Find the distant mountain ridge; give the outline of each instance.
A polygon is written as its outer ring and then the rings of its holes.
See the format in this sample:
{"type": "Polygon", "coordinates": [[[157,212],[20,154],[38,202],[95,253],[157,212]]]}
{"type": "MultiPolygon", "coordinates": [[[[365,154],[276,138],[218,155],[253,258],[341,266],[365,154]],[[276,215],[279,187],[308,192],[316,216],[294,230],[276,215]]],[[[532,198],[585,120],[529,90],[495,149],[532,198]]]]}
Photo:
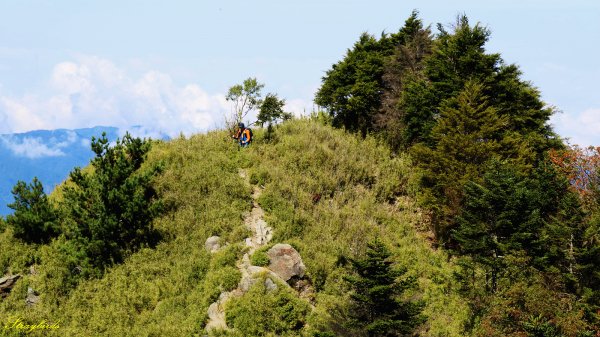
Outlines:
{"type": "Polygon", "coordinates": [[[36,176],[43,183],[46,193],[50,193],[56,185],[65,180],[69,173],[74,167],[87,165],[93,154],[90,147],[92,137],[100,137],[104,131],[110,141],[116,140],[119,135],[119,129],[115,127],[97,126],[95,127],[70,130],[66,129],[48,130],[39,130],[22,133],[0,135],[0,215],[8,215],[13,211],[6,205],[13,202],[12,188],[19,179],[28,183],[36,176]]]}

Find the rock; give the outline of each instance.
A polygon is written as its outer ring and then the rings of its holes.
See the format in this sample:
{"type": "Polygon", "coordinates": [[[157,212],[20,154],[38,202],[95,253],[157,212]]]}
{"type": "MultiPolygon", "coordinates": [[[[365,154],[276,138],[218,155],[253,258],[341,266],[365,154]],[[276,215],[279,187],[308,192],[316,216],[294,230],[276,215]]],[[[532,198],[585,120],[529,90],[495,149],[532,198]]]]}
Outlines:
{"type": "Polygon", "coordinates": [[[7,276],[0,278],[0,295],[3,297],[7,296],[15,284],[16,282],[21,276],[20,274],[15,274],[17,275],[7,276]]]}
{"type": "Polygon", "coordinates": [[[251,287],[255,284],[257,283],[258,279],[251,276],[247,276],[242,278],[238,286],[242,293],[244,293],[248,292],[251,287]]]}
{"type": "Polygon", "coordinates": [[[205,249],[210,252],[213,253],[217,251],[220,247],[220,237],[218,236],[212,236],[208,238],[205,243],[205,249]]]}
{"type": "Polygon", "coordinates": [[[219,303],[215,302],[210,305],[208,311],[209,321],[205,327],[207,331],[215,329],[228,329],[225,321],[225,314],[223,310],[219,307],[219,303]]]}
{"type": "Polygon", "coordinates": [[[212,318],[218,316],[221,312],[219,309],[219,303],[217,302],[215,302],[211,304],[208,309],[208,316],[212,318]]]}
{"type": "Polygon", "coordinates": [[[265,272],[268,273],[269,271],[268,269],[263,267],[257,266],[249,266],[248,269],[248,273],[252,276],[256,276],[257,274],[265,272]]]}
{"type": "Polygon", "coordinates": [[[286,282],[295,276],[300,278],[303,277],[306,269],[298,252],[293,247],[288,244],[276,244],[267,252],[270,262],[268,268],[286,282]]]}
{"type": "Polygon", "coordinates": [[[28,306],[32,306],[38,303],[39,301],[39,293],[33,289],[34,288],[29,287],[27,292],[26,303],[28,306]]]}
{"type": "Polygon", "coordinates": [[[245,269],[246,273],[242,278],[239,284],[238,288],[242,294],[248,291],[255,284],[261,280],[261,276],[265,276],[265,285],[267,288],[267,290],[272,290],[273,285],[277,290],[277,286],[272,279],[279,279],[280,277],[276,274],[267,268],[258,266],[249,266],[245,269]]]}
{"type": "Polygon", "coordinates": [[[270,278],[266,278],[264,283],[267,290],[267,292],[271,292],[277,290],[278,288],[276,284],[270,278]]]}
{"type": "Polygon", "coordinates": [[[248,266],[239,283],[238,288],[241,292],[242,294],[247,292],[257,281],[256,274],[260,273],[262,271],[262,267],[254,266],[248,266]]]}
{"type": "Polygon", "coordinates": [[[231,295],[231,292],[224,292],[220,294],[220,295],[218,300],[210,305],[208,309],[208,320],[207,324],[205,328],[208,331],[216,329],[219,330],[227,330],[228,328],[226,321],[224,309],[224,304],[231,295]]]}
{"type": "Polygon", "coordinates": [[[272,235],[272,230],[262,218],[256,220],[255,229],[255,239],[258,246],[261,246],[269,242],[272,238],[273,234],[272,235]]]}

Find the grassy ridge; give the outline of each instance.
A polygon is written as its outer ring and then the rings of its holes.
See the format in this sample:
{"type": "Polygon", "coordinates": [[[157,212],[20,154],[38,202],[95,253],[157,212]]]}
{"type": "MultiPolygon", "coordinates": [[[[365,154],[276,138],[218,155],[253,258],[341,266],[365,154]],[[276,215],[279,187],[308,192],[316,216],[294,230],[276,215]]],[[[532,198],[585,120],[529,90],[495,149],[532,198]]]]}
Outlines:
{"type": "MultiPolygon", "coordinates": [[[[233,266],[240,250],[235,246],[212,257],[204,249],[204,240],[210,235],[222,235],[234,242],[240,241],[246,233],[240,231],[243,212],[249,210],[249,190],[241,184],[237,172],[238,153],[223,133],[212,133],[187,139],[177,139],[168,143],[155,145],[148,159],[148,163],[162,161],[166,169],[156,183],[170,210],[154,224],[166,239],[154,249],[144,249],[131,256],[124,264],[114,267],[101,279],[94,279],[82,282],[67,296],[59,296],[64,279],[55,275],[63,275],[59,241],[43,248],[36,254],[41,260],[38,275],[29,275],[13,291],[7,301],[2,301],[0,311],[3,322],[11,314],[19,316],[32,323],[42,320],[61,321],[61,328],[56,331],[56,335],[85,336],[103,335],[110,336],[133,336],[156,335],[186,336],[201,333],[208,306],[219,293],[219,289],[237,285],[239,275],[233,266]],[[24,302],[26,290],[25,283],[42,293],[42,304],[29,309],[24,302]]],[[[16,258],[5,257],[13,266],[13,272],[26,271],[25,263],[16,258]]],[[[11,233],[5,232],[2,239],[8,239],[11,233]]]]}
{"type": "MultiPolygon", "coordinates": [[[[252,183],[265,186],[258,201],[265,211],[266,220],[274,230],[274,242],[287,242],[296,247],[302,256],[316,293],[314,310],[305,317],[294,318],[308,324],[301,330],[287,331],[285,335],[311,335],[312,330],[325,327],[330,309],[342,306],[347,295],[342,280],[345,259],[361,253],[370,239],[378,235],[391,247],[396,261],[418,277],[420,289],[411,295],[423,298],[428,303],[424,313],[430,317],[422,335],[435,336],[460,336],[462,324],[468,313],[465,305],[456,294],[452,276],[454,269],[442,252],[432,250],[415,229],[423,219],[409,196],[411,163],[404,157],[391,158],[388,152],[372,139],[363,140],[306,119],[286,123],[277,128],[274,139],[269,143],[264,142],[261,129],[254,132],[257,140],[250,148],[239,151],[223,131],[155,144],[148,158],[148,164],[162,162],[166,170],[155,182],[168,207],[168,212],[154,223],[165,239],[155,249],[145,248],[132,255],[123,264],[110,268],[102,278],[80,282],[69,292],[64,289],[72,271],[64,270],[61,238],[44,247],[24,246],[13,240],[9,228],[0,233],[0,267],[13,273],[25,273],[8,298],[0,300],[0,323],[5,324],[18,316],[30,323],[60,320],[60,328],[54,332],[35,332],[27,335],[86,336],[203,336],[208,307],[222,291],[236,288],[240,276],[234,264],[244,252],[241,243],[248,233],[243,224],[243,215],[251,209],[251,189],[238,175],[238,168],[247,168],[252,183]],[[211,235],[219,235],[230,245],[213,255],[204,250],[204,241],[211,235]],[[41,292],[41,303],[30,308],[24,302],[28,285],[41,292]],[[35,264],[36,273],[29,274],[30,264],[35,264]]],[[[237,321],[263,320],[268,311],[244,310],[244,306],[256,305],[251,296],[261,297],[260,291],[255,289],[231,306],[237,321]]],[[[1,332],[18,335],[13,329],[1,332]]],[[[282,293],[278,299],[289,297],[289,293],[282,293]]]]}
{"type": "Polygon", "coordinates": [[[448,263],[446,254],[431,249],[424,238],[415,231],[422,218],[419,210],[408,196],[411,192],[411,164],[407,156],[392,158],[387,150],[370,138],[364,140],[331,128],[307,121],[295,121],[279,126],[276,138],[271,144],[255,144],[248,152],[251,159],[251,181],[266,186],[259,200],[267,215],[267,221],[275,230],[274,242],[289,242],[299,250],[318,293],[315,313],[309,322],[312,327],[320,327],[328,316],[327,312],[341,302],[347,295],[341,281],[344,270],[340,261],[361,253],[366,247],[366,243],[378,235],[391,247],[398,265],[409,268],[409,274],[418,276],[421,292],[415,293],[428,303],[424,313],[431,318],[423,335],[438,336],[463,336],[461,325],[468,313],[464,304],[454,291],[453,276],[454,267],[448,263]],[[313,197],[320,195],[320,200],[315,203],[313,197]]]}

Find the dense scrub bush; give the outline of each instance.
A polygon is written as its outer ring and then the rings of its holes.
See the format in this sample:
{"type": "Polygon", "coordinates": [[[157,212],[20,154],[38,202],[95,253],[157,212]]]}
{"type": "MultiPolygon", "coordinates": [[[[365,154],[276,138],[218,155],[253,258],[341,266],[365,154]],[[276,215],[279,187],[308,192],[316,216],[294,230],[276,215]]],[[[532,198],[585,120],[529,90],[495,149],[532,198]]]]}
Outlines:
{"type": "Polygon", "coordinates": [[[226,318],[229,325],[239,331],[245,336],[268,336],[269,333],[277,335],[290,336],[299,335],[301,330],[306,323],[306,316],[309,311],[309,307],[308,303],[300,299],[289,289],[285,286],[280,284],[277,290],[271,291],[267,290],[263,281],[253,285],[249,291],[241,297],[231,299],[228,303],[226,309],[226,318]]]}

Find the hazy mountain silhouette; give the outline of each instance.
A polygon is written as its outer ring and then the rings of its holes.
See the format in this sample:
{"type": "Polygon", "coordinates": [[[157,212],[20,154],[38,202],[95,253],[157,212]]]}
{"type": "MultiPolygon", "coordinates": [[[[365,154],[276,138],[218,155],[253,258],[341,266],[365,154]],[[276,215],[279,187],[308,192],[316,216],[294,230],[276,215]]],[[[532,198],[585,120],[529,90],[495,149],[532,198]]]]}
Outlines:
{"type": "Polygon", "coordinates": [[[118,129],[114,127],[99,127],[70,130],[65,129],[49,130],[40,130],[16,134],[0,135],[0,215],[6,215],[13,211],[6,205],[13,202],[12,188],[19,179],[29,183],[36,175],[42,182],[47,193],[51,192],[55,186],[64,180],[75,166],[86,166],[93,155],[90,146],[92,136],[100,137],[104,131],[110,141],[114,141],[118,136],[118,129]]]}

